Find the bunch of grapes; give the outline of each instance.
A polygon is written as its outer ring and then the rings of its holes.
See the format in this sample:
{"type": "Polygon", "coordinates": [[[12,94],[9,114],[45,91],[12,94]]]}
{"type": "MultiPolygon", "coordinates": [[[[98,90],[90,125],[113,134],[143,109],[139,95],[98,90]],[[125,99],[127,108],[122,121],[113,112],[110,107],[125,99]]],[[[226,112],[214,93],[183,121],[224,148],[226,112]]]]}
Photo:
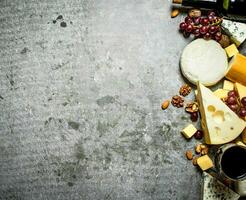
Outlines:
{"type": "Polygon", "coordinates": [[[233,90],[228,92],[228,96],[226,100],[226,103],[229,108],[233,111],[238,114],[238,116],[243,118],[246,117],[246,97],[244,97],[240,100],[236,91],[233,90]]]}
{"type": "Polygon", "coordinates": [[[220,26],[222,22],[222,18],[221,18],[217,16],[216,15],[214,11],[209,11],[207,15],[208,16],[200,17],[191,17],[189,16],[185,17],[185,21],[180,23],[180,29],[185,37],[189,37],[192,33],[196,38],[213,39],[217,41],[220,41],[222,37],[221,28],[220,26]]]}

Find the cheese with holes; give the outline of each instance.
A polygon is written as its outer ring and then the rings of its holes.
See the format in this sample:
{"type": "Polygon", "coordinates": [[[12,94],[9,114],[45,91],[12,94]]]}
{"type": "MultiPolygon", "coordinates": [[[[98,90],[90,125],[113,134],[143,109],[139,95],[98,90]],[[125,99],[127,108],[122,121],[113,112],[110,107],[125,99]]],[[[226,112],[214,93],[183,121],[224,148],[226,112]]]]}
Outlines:
{"type": "Polygon", "coordinates": [[[200,168],[204,171],[208,169],[213,167],[214,166],[212,161],[208,155],[204,155],[202,156],[197,159],[197,163],[200,168]]]}
{"type": "Polygon", "coordinates": [[[227,97],[228,95],[228,90],[220,89],[216,89],[218,90],[214,91],[214,95],[221,99],[223,99],[227,97]]]}
{"type": "Polygon", "coordinates": [[[209,174],[205,172],[203,172],[203,176],[202,193],[202,200],[238,200],[240,196],[240,195],[236,193],[228,187],[226,186],[217,179],[209,174]]]}
{"type": "Polygon", "coordinates": [[[228,57],[230,58],[237,54],[238,52],[239,54],[239,52],[235,44],[231,44],[231,45],[225,48],[225,50],[227,54],[228,57]]]}
{"type": "Polygon", "coordinates": [[[201,115],[201,125],[203,129],[205,142],[208,144],[222,144],[227,143],[233,140],[239,136],[246,126],[246,122],[238,117],[232,110],[217,97],[213,93],[212,91],[204,86],[200,83],[198,83],[198,93],[197,98],[201,115]]]}
{"type": "Polygon", "coordinates": [[[229,20],[223,19],[222,25],[222,29],[229,35],[231,40],[238,46],[242,43],[243,43],[246,38],[246,24],[244,23],[237,22],[229,20]]]}
{"type": "Polygon", "coordinates": [[[226,78],[234,82],[238,82],[246,86],[246,57],[243,55],[238,53],[234,56],[233,57],[229,63],[229,69],[227,73],[226,74],[226,78]]]}
{"type": "Polygon", "coordinates": [[[224,80],[223,84],[223,88],[224,90],[228,90],[229,91],[234,90],[234,83],[230,81],[226,80],[224,80]]]}
{"type": "Polygon", "coordinates": [[[197,130],[194,126],[194,125],[191,124],[189,125],[180,132],[188,139],[192,137],[195,133],[197,130]]]}

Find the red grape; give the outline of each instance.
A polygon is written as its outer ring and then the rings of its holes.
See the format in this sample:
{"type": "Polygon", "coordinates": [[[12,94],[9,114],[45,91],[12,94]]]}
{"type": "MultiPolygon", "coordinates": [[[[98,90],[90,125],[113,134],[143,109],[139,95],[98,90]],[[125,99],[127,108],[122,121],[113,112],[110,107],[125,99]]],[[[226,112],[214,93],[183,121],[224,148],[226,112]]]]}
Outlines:
{"type": "Polygon", "coordinates": [[[199,29],[201,34],[206,34],[208,31],[208,27],[207,26],[203,26],[199,29]]]}
{"type": "Polygon", "coordinates": [[[246,108],[242,107],[239,111],[239,113],[238,113],[240,117],[246,117],[246,108]]]}
{"type": "Polygon", "coordinates": [[[209,15],[208,18],[209,22],[213,22],[215,18],[213,15],[209,15]]]}
{"type": "Polygon", "coordinates": [[[222,37],[222,33],[220,32],[216,32],[215,37],[216,40],[219,41],[220,41],[222,37]]]}
{"type": "Polygon", "coordinates": [[[198,112],[194,112],[192,113],[191,114],[190,119],[192,119],[190,120],[194,122],[198,120],[198,112]]]}
{"type": "Polygon", "coordinates": [[[185,32],[191,33],[193,29],[193,26],[190,24],[188,24],[185,30],[187,31],[185,32]]]}
{"type": "Polygon", "coordinates": [[[188,25],[189,24],[193,23],[193,21],[191,17],[187,16],[186,18],[185,16],[185,21],[188,25]]]}
{"type": "Polygon", "coordinates": [[[242,105],[245,106],[246,106],[246,97],[243,97],[241,100],[242,105]]]}
{"type": "Polygon", "coordinates": [[[229,96],[236,97],[237,96],[237,92],[234,90],[232,90],[228,92],[228,96],[231,97],[229,96]]]}
{"type": "Polygon", "coordinates": [[[214,26],[210,26],[209,32],[212,34],[214,34],[217,30],[218,29],[214,26]]]}
{"type": "Polygon", "coordinates": [[[197,28],[193,30],[193,33],[195,37],[199,37],[200,35],[200,33],[199,28],[197,28]]]}
{"type": "Polygon", "coordinates": [[[199,130],[197,130],[194,135],[194,138],[199,140],[200,139],[204,138],[203,137],[203,131],[199,130]]]}
{"type": "Polygon", "coordinates": [[[228,105],[232,105],[237,103],[237,100],[235,96],[229,96],[226,101],[228,105]]]}
{"type": "Polygon", "coordinates": [[[200,23],[200,19],[202,18],[198,17],[193,19],[195,25],[199,25],[200,23]]]}
{"type": "Polygon", "coordinates": [[[207,18],[202,18],[200,21],[201,24],[205,26],[207,26],[209,23],[209,19],[207,18]]]}
{"type": "Polygon", "coordinates": [[[211,16],[215,16],[216,15],[214,11],[210,10],[212,11],[208,11],[208,15],[211,16]]]}
{"type": "Polygon", "coordinates": [[[187,26],[188,25],[184,22],[180,23],[180,28],[181,30],[185,30],[187,26]]]}
{"type": "Polygon", "coordinates": [[[203,37],[205,39],[210,39],[211,37],[210,33],[207,32],[203,37]]]}
{"type": "Polygon", "coordinates": [[[239,108],[238,104],[231,104],[233,105],[228,105],[228,106],[232,111],[237,112],[238,108],[239,108]]]}

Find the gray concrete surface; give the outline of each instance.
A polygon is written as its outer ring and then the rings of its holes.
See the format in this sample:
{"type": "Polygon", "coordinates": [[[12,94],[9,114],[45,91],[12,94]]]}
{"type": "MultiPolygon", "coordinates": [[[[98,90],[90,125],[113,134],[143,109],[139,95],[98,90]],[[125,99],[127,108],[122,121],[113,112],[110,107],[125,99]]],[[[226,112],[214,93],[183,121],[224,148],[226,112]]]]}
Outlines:
{"type": "MultiPolygon", "coordinates": [[[[178,25],[183,16],[170,19],[170,1],[164,0],[73,0],[69,1],[63,0],[0,0],[0,173],[0,199],[6,200],[73,199],[93,200],[104,199],[166,200],[170,199],[193,200],[200,199],[200,174],[184,156],[185,149],[193,148],[194,140],[187,142],[180,134],[180,130],[190,122],[189,117],[183,110],[171,107],[166,112],[160,109],[161,102],[177,93],[184,81],[180,74],[178,63],[181,51],[189,41],[178,34],[178,25]],[[61,14],[63,19],[56,19],[61,14]]],[[[192,95],[185,99],[193,99],[192,95]]]]}

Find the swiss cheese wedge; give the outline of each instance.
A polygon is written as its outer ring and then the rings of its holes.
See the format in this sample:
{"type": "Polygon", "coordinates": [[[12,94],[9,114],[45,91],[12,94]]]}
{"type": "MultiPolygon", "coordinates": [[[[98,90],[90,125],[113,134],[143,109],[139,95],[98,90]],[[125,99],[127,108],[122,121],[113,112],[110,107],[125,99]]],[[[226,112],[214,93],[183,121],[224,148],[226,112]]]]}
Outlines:
{"type": "Polygon", "coordinates": [[[200,111],[201,115],[201,125],[204,131],[205,142],[208,144],[222,144],[227,143],[233,140],[239,136],[242,132],[246,126],[246,122],[238,117],[233,111],[217,97],[213,93],[213,92],[204,86],[200,83],[198,83],[198,93],[197,97],[200,111]]]}

